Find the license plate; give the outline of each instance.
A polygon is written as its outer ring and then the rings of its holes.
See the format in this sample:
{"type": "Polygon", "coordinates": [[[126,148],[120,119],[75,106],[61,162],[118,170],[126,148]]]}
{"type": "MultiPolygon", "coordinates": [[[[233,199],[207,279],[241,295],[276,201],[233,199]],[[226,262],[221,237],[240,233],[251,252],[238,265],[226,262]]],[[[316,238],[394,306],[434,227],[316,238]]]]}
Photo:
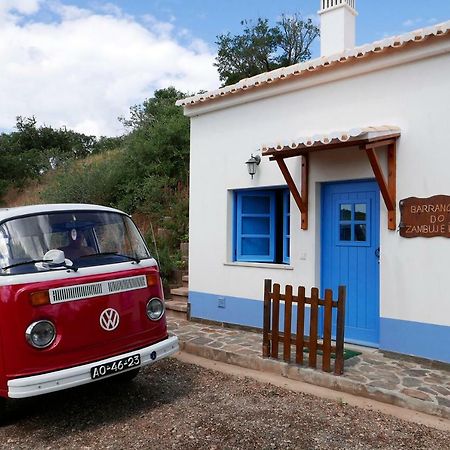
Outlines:
{"type": "Polygon", "coordinates": [[[96,379],[121,372],[132,368],[139,367],[141,363],[141,359],[139,354],[135,354],[125,358],[118,359],[114,361],[107,363],[102,364],[91,368],[91,379],[96,379]]]}

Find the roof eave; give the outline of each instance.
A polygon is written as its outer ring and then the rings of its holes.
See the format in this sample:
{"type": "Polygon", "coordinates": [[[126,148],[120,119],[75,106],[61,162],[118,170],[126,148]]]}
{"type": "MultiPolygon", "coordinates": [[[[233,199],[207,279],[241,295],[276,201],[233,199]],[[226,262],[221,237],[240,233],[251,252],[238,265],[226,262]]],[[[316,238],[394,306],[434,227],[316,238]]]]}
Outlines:
{"type": "Polygon", "coordinates": [[[301,84],[305,82],[305,87],[365,73],[426,58],[432,56],[450,52],[450,21],[446,25],[436,26],[434,30],[436,34],[428,34],[416,39],[403,37],[404,41],[400,39],[390,38],[391,45],[384,47],[378,47],[376,43],[350,50],[342,54],[303,63],[256,76],[250,79],[244,80],[234,85],[204,94],[177,101],[177,105],[184,106],[185,116],[194,116],[282,93],[302,88],[301,84]],[[348,67],[352,68],[347,73],[344,69],[348,67]],[[370,48],[370,51],[364,52],[364,48],[370,48]],[[324,75],[323,79],[318,75],[324,75]]]}
{"type": "Polygon", "coordinates": [[[387,140],[398,139],[401,135],[400,130],[393,126],[391,130],[371,132],[367,132],[350,138],[344,141],[337,139],[331,139],[327,142],[322,142],[318,141],[308,145],[303,143],[299,143],[291,146],[287,145],[280,145],[276,147],[271,147],[263,148],[261,152],[262,156],[267,156],[272,158],[281,157],[291,157],[306,154],[311,152],[344,148],[358,147],[377,142],[382,143],[387,140]]]}

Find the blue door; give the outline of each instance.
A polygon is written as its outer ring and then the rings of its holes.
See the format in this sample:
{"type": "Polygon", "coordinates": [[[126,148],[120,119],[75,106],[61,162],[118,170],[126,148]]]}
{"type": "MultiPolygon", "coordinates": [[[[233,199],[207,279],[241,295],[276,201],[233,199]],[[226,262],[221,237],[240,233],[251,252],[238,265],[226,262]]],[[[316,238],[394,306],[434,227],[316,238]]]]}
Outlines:
{"type": "Polygon", "coordinates": [[[322,289],[331,288],[336,297],[338,285],[345,285],[347,289],[345,324],[345,341],[375,347],[379,344],[379,229],[380,193],[376,181],[357,181],[340,183],[327,183],[322,186],[322,254],[321,264],[322,278],[322,289]]]}

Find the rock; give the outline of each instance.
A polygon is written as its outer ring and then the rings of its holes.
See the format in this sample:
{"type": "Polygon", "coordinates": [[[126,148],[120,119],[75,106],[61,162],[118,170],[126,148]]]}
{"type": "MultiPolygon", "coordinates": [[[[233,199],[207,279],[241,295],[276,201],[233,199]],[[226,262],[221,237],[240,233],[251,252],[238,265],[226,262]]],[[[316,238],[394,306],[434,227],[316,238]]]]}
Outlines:
{"type": "Polygon", "coordinates": [[[403,389],[401,392],[406,395],[420,400],[427,401],[431,401],[431,399],[428,394],[425,393],[414,389],[403,389]]]}
{"type": "Polygon", "coordinates": [[[450,408],[450,398],[446,398],[439,396],[437,398],[438,403],[440,406],[444,406],[448,408],[450,408]]]}
{"type": "Polygon", "coordinates": [[[440,394],[444,396],[448,396],[450,399],[450,390],[442,386],[436,385],[435,385],[431,388],[436,391],[440,394]]]}
{"type": "Polygon", "coordinates": [[[408,387],[417,387],[421,385],[422,384],[421,381],[416,378],[409,377],[405,377],[402,382],[403,386],[408,387]]]}
{"type": "Polygon", "coordinates": [[[409,369],[405,371],[407,375],[411,376],[412,377],[423,377],[429,374],[430,371],[429,370],[421,369],[409,369]]]}
{"type": "Polygon", "coordinates": [[[368,382],[368,386],[377,387],[375,388],[380,388],[388,390],[395,390],[397,385],[397,383],[393,383],[392,381],[386,380],[375,380],[369,383],[368,382]]]}

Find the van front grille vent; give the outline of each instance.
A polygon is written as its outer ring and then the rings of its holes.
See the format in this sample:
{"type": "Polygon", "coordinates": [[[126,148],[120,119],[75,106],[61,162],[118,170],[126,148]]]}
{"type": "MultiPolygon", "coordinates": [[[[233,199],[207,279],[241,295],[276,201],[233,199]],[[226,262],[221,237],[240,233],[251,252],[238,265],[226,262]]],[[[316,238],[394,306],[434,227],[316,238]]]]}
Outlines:
{"type": "Polygon", "coordinates": [[[136,289],[143,288],[147,286],[146,277],[144,276],[136,276],[138,277],[126,278],[117,280],[109,281],[108,284],[108,289],[109,293],[123,292],[136,289]]]}
{"type": "Polygon", "coordinates": [[[90,284],[86,284],[54,289],[50,290],[50,297],[51,303],[57,303],[75,300],[103,295],[102,288],[102,283],[92,283],[90,284]]]}
{"type": "Polygon", "coordinates": [[[95,297],[145,288],[147,287],[147,280],[144,274],[143,276],[130,277],[107,281],[77,285],[52,289],[49,290],[50,303],[55,304],[95,297]]]}

